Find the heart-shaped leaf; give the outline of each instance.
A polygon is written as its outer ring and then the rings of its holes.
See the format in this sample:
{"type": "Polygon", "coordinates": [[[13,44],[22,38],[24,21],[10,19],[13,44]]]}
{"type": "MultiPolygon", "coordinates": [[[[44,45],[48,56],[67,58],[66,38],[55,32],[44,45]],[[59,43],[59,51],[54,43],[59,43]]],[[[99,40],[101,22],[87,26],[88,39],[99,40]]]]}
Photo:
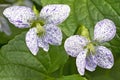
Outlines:
{"type": "Polygon", "coordinates": [[[37,56],[32,55],[28,48],[27,47],[25,43],[25,34],[27,33],[23,33],[18,36],[14,38],[16,39],[11,40],[8,44],[2,47],[0,57],[1,57],[0,64],[1,69],[0,76],[0,80],[11,80],[9,79],[16,80],[43,80],[47,78],[49,79],[51,73],[55,71],[65,64],[65,63],[68,58],[68,57],[64,50],[63,45],[61,46],[50,46],[50,49],[48,53],[43,51],[41,48],[37,56]]]}

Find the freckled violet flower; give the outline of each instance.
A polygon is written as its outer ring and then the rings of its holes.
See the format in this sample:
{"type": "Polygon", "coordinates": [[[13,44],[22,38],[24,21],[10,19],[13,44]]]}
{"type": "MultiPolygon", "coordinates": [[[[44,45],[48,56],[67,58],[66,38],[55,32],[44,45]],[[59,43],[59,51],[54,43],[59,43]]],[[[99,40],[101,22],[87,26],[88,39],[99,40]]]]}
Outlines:
{"type": "Polygon", "coordinates": [[[8,19],[9,21],[17,27],[20,28],[32,28],[27,32],[26,37],[26,42],[27,46],[34,56],[35,55],[36,55],[39,49],[39,47],[43,48],[44,51],[48,51],[49,49],[49,44],[54,45],[60,45],[62,41],[62,33],[59,27],[57,27],[58,25],[59,24],[63,22],[69,15],[70,11],[70,9],[68,5],[58,4],[54,4],[52,5],[48,5],[42,8],[41,12],[39,13],[41,14],[37,14],[32,11],[29,7],[21,6],[14,6],[6,8],[3,13],[8,19]]]}
{"type": "Polygon", "coordinates": [[[89,70],[90,71],[94,71],[98,64],[99,68],[100,67],[108,69],[112,68],[112,67],[114,63],[114,59],[112,53],[109,49],[105,47],[100,45],[95,45],[94,47],[93,43],[94,43],[98,44],[96,43],[102,44],[104,42],[109,41],[114,38],[114,37],[116,33],[116,27],[114,23],[110,20],[109,19],[105,19],[100,21],[95,25],[94,33],[94,37],[93,42],[82,36],[76,35],[72,36],[67,39],[66,40],[64,46],[67,53],[69,55],[73,57],[76,57],[76,64],[79,74],[84,75],[85,69],[89,70]]]}

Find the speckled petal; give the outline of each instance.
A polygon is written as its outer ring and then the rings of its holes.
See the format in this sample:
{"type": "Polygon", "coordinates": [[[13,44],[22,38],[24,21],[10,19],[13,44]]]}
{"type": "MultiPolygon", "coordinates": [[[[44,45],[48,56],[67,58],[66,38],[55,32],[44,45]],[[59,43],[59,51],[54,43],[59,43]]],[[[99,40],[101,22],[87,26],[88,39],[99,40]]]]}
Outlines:
{"type": "Polygon", "coordinates": [[[100,46],[96,47],[96,54],[95,55],[98,66],[100,66],[100,67],[109,69],[113,66],[114,62],[114,59],[111,51],[105,47],[103,46],[100,46]]]}
{"type": "Polygon", "coordinates": [[[83,52],[83,47],[87,45],[88,41],[86,38],[78,35],[73,35],[75,36],[72,36],[66,39],[65,44],[64,42],[64,47],[68,55],[73,56],[71,57],[76,57],[82,50],[83,52]]]}
{"type": "Polygon", "coordinates": [[[95,25],[94,34],[94,40],[99,41],[97,42],[102,42],[109,41],[114,38],[114,37],[116,33],[116,27],[114,23],[110,20],[109,19],[105,19],[100,21],[95,25]]]}
{"type": "Polygon", "coordinates": [[[56,26],[51,24],[48,24],[44,26],[46,33],[44,37],[44,41],[47,43],[48,43],[52,45],[61,45],[62,41],[62,33],[60,28],[56,26]]]}
{"type": "Polygon", "coordinates": [[[86,69],[90,71],[94,71],[97,66],[97,63],[94,55],[90,54],[90,55],[86,57],[86,69]]]}
{"type": "Polygon", "coordinates": [[[29,49],[32,53],[34,55],[36,55],[39,49],[37,41],[38,37],[37,38],[37,33],[35,32],[37,32],[36,28],[33,28],[29,30],[26,35],[26,44],[29,49]]]}
{"type": "Polygon", "coordinates": [[[35,14],[33,12],[29,7],[21,6],[12,6],[7,8],[6,8],[3,13],[5,17],[6,16],[7,17],[9,21],[17,27],[22,28],[26,28],[30,27],[30,23],[32,19],[33,20],[35,18],[35,14]]]}
{"type": "Polygon", "coordinates": [[[43,37],[38,37],[38,46],[42,48],[43,48],[44,51],[48,52],[49,48],[49,44],[45,42],[44,43],[43,37]]]}
{"type": "Polygon", "coordinates": [[[69,15],[70,11],[70,7],[68,5],[58,4],[54,4],[52,5],[48,5],[44,7],[43,8],[40,13],[40,17],[44,20],[47,22],[45,23],[55,24],[59,24],[63,22],[69,15]]]}
{"type": "Polygon", "coordinates": [[[85,70],[86,60],[85,61],[86,57],[87,50],[83,50],[85,51],[81,51],[77,57],[76,59],[76,63],[77,69],[80,75],[84,75],[85,70]]]}

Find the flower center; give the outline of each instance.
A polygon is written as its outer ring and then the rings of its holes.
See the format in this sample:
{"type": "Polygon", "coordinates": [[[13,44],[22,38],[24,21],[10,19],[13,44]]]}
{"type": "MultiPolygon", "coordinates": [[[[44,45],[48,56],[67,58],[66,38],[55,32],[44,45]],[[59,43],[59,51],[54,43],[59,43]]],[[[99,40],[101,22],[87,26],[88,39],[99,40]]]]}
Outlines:
{"type": "Polygon", "coordinates": [[[41,24],[40,23],[36,23],[37,33],[38,36],[41,36],[45,34],[45,30],[41,24]]]}
{"type": "Polygon", "coordinates": [[[34,20],[32,23],[31,27],[36,27],[37,31],[37,35],[39,36],[43,36],[45,34],[45,30],[43,26],[44,24],[44,22],[40,20],[34,20]]]}
{"type": "Polygon", "coordinates": [[[89,52],[87,52],[89,56],[89,53],[92,53],[94,55],[95,54],[95,50],[96,42],[92,41],[91,42],[89,31],[85,26],[81,25],[78,30],[76,34],[78,34],[82,36],[83,36],[88,39],[89,43],[88,42],[87,46],[83,47],[89,50],[87,51],[89,52]]]}
{"type": "Polygon", "coordinates": [[[91,53],[92,51],[93,55],[95,53],[95,49],[93,43],[91,42],[87,45],[86,49],[87,48],[89,52],[87,53],[91,53]]]}
{"type": "Polygon", "coordinates": [[[42,21],[39,17],[39,11],[35,8],[37,7],[33,6],[33,10],[36,16],[36,19],[31,22],[31,24],[32,22],[31,27],[36,27],[37,31],[37,35],[39,36],[43,36],[45,34],[45,30],[43,26],[44,26],[44,21],[42,21]]]}

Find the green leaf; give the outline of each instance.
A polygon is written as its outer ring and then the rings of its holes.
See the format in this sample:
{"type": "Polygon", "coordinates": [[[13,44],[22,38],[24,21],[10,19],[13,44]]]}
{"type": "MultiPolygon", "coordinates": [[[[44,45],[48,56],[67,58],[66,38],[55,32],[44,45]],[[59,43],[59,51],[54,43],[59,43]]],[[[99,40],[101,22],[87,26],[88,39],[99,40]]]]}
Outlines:
{"type": "Polygon", "coordinates": [[[120,58],[117,60],[116,60],[115,64],[111,71],[110,72],[110,76],[115,80],[119,80],[120,78],[120,58]]]}
{"type": "Polygon", "coordinates": [[[68,76],[64,76],[56,80],[88,80],[86,78],[82,77],[79,75],[72,75],[68,76]]]}
{"type": "Polygon", "coordinates": [[[39,5],[41,5],[41,0],[31,0],[37,3],[39,5]]]}
{"type": "Polygon", "coordinates": [[[63,75],[69,75],[78,74],[77,68],[76,65],[76,58],[70,57],[69,58],[63,69],[63,75]]]}
{"type": "Polygon", "coordinates": [[[9,36],[4,33],[5,32],[0,32],[0,46],[4,45],[4,44],[8,43],[9,40],[14,38],[14,37],[22,32],[27,30],[28,29],[23,29],[17,28],[14,26],[10,24],[9,24],[11,32],[11,36],[10,34],[9,36]]]}
{"type": "Polygon", "coordinates": [[[11,80],[9,79],[16,80],[45,80],[47,77],[48,79],[50,78],[50,74],[58,69],[65,64],[65,63],[68,58],[68,57],[64,50],[63,45],[61,46],[50,46],[50,49],[48,53],[43,51],[44,50],[40,49],[38,55],[36,56],[32,55],[32,54],[28,49],[25,43],[25,34],[27,33],[23,33],[18,36],[14,38],[16,39],[11,40],[8,44],[2,47],[0,57],[0,80],[11,80]]]}
{"type": "Polygon", "coordinates": [[[36,5],[36,9],[40,12],[42,7],[41,4],[42,6],[41,1],[42,0],[32,0],[32,1],[34,5],[35,7],[36,5]]]}

